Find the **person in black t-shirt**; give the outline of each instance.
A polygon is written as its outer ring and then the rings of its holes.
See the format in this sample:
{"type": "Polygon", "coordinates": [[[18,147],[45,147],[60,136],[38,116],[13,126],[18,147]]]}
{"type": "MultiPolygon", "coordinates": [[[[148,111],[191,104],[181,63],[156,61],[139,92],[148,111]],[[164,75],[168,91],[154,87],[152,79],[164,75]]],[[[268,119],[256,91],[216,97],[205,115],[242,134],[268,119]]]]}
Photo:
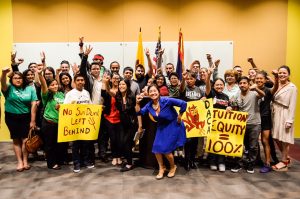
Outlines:
{"type": "Polygon", "coordinates": [[[261,173],[266,173],[271,171],[272,169],[270,163],[270,154],[272,154],[272,158],[274,162],[278,162],[278,160],[276,156],[276,153],[274,144],[271,133],[272,125],[271,111],[270,104],[273,98],[273,94],[277,91],[278,87],[278,72],[274,70],[273,72],[272,72],[275,78],[275,83],[272,89],[266,87],[265,84],[267,81],[267,73],[263,71],[257,73],[256,77],[255,78],[255,82],[259,88],[265,92],[265,96],[264,97],[260,99],[260,104],[261,126],[261,138],[264,149],[265,157],[265,164],[260,170],[261,173]]]}
{"type": "MultiPolygon", "coordinates": [[[[223,91],[225,87],[225,82],[224,80],[220,78],[216,78],[212,86],[213,89],[211,89],[210,77],[212,73],[212,69],[208,69],[208,75],[206,83],[206,94],[207,98],[213,98],[213,107],[215,108],[222,109],[231,110],[229,99],[227,95],[223,93],[223,91]]],[[[219,169],[220,172],[225,172],[226,169],[225,164],[225,156],[223,155],[212,154],[210,153],[208,157],[211,170],[215,170],[219,169]]]]}

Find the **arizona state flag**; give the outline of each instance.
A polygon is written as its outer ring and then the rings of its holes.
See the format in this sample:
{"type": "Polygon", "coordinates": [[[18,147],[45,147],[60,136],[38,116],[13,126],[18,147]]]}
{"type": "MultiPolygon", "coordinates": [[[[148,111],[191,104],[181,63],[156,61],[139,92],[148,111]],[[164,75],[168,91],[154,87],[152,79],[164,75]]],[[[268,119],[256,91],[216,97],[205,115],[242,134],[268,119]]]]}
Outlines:
{"type": "Polygon", "coordinates": [[[179,75],[179,79],[182,80],[182,73],[184,69],[184,65],[183,67],[184,61],[184,49],[183,36],[180,28],[179,34],[178,51],[178,57],[176,69],[176,73],[179,75]]]}
{"type": "Polygon", "coordinates": [[[141,29],[140,27],[138,42],[138,46],[136,60],[136,67],[138,64],[142,64],[144,67],[144,55],[143,51],[142,36],[141,29]]]}

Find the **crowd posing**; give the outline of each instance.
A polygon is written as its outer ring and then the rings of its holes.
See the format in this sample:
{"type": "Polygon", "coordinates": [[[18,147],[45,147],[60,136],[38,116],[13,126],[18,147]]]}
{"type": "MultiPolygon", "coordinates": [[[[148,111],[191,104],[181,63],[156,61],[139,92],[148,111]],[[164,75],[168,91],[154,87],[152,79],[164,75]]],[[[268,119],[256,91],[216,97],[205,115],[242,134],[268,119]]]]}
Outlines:
{"type": "MultiPolygon", "coordinates": [[[[289,154],[289,146],[294,143],[294,120],[297,92],[297,88],[290,80],[290,68],[284,65],[272,71],[272,77],[256,66],[253,59],[249,57],[248,61],[252,66],[247,75],[243,75],[242,67],[237,66],[225,71],[224,78],[218,76],[218,68],[221,60],[213,60],[211,55],[207,54],[207,67],[202,67],[198,60],[193,61],[189,67],[183,69],[183,74],[176,73],[173,63],[168,63],[164,66],[155,66],[152,62],[149,50],[145,50],[149,69],[145,72],[145,66],[138,64],[134,67],[125,67],[120,75],[120,65],[117,61],[113,61],[108,68],[103,65],[104,57],[100,54],[94,55],[91,63],[87,60],[93,48],[89,46],[83,49],[83,37],[79,41],[79,45],[81,62],[79,66],[73,65],[64,60],[56,70],[52,67],[46,65],[46,55],[41,52],[41,63],[30,63],[27,70],[19,72],[19,66],[24,60],[16,58],[16,53],[11,54],[11,68],[3,68],[1,78],[1,90],[5,100],[5,121],[13,141],[13,147],[17,160],[16,171],[21,172],[32,168],[28,161],[28,153],[25,146],[29,131],[38,131],[44,143],[42,149],[45,153],[45,158],[49,169],[58,170],[69,162],[69,149],[72,149],[71,157],[73,164],[73,171],[79,173],[83,167],[94,168],[96,157],[107,163],[110,157],[112,166],[119,166],[121,172],[126,172],[137,166],[159,169],[156,179],[161,179],[165,176],[171,178],[175,176],[178,164],[182,166],[188,171],[206,162],[211,170],[223,172],[228,169],[235,173],[244,168],[248,173],[254,173],[254,167],[263,160],[260,156],[259,141],[260,135],[264,153],[264,160],[260,168],[260,173],[266,173],[272,171],[287,171],[291,161],[289,154]],[[240,111],[248,113],[244,144],[243,157],[239,158],[228,157],[221,155],[204,153],[205,138],[186,138],[186,130],[181,118],[187,107],[187,102],[198,100],[212,98],[214,108],[224,109],[228,111],[240,111]],[[100,125],[98,140],[65,142],[57,143],[58,131],[59,109],[61,104],[90,104],[103,105],[103,110],[100,125]],[[133,153],[133,149],[137,148],[138,141],[139,145],[138,161],[133,161],[137,153],[133,153]],[[275,142],[280,152],[281,161],[277,160],[275,142]],[[179,113],[175,110],[175,106],[180,108],[179,113]],[[141,137],[139,141],[134,137],[141,137]]],[[[160,50],[158,54],[161,58],[164,51],[160,50]]]]}

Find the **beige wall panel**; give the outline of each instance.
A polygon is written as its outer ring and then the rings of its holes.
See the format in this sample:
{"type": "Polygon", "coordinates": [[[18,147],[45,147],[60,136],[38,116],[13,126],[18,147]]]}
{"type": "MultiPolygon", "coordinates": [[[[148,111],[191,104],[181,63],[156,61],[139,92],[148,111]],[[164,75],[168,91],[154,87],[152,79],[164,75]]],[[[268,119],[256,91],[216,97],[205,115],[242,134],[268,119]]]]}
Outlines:
{"type": "Polygon", "coordinates": [[[234,20],[235,20],[234,25],[235,28],[232,34],[234,38],[234,55],[235,53],[234,63],[245,67],[245,73],[250,64],[245,60],[250,56],[254,57],[257,65],[269,71],[273,68],[285,63],[286,45],[287,17],[287,1],[236,1],[236,10],[234,20]]]}
{"type": "Polygon", "coordinates": [[[177,1],[171,0],[148,0],[144,1],[132,0],[126,0],[124,7],[124,27],[125,41],[137,41],[139,27],[142,27],[143,41],[150,41],[157,40],[158,34],[158,27],[161,26],[162,36],[162,40],[166,40],[170,41],[178,40],[178,22],[177,18],[178,12],[178,5],[177,1]]]}
{"type": "Polygon", "coordinates": [[[85,36],[87,41],[92,41],[96,42],[105,41],[122,41],[124,33],[123,30],[123,1],[119,0],[100,1],[98,0],[84,0],[86,1],[78,0],[69,1],[69,13],[68,17],[69,37],[70,41],[77,41],[79,36],[85,36]]]}
{"type": "Polygon", "coordinates": [[[67,15],[68,11],[68,7],[67,0],[53,0],[49,1],[37,0],[30,0],[26,1],[22,0],[12,0],[13,12],[14,42],[63,42],[68,41],[68,33],[67,28],[68,20],[67,15]]]}

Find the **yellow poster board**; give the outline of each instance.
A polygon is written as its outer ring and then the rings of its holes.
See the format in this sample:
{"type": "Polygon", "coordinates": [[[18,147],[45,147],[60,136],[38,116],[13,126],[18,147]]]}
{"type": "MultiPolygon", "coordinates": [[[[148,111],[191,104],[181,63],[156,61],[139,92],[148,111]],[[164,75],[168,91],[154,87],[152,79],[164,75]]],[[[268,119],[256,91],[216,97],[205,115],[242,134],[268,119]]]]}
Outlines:
{"type": "Polygon", "coordinates": [[[213,108],[212,99],[208,99],[204,100],[200,100],[189,102],[187,102],[187,107],[186,111],[182,116],[182,120],[184,123],[186,130],[186,134],[187,138],[196,137],[204,137],[208,135],[210,131],[212,119],[212,112],[213,108]]]}
{"type": "Polygon", "coordinates": [[[224,110],[218,109],[214,109],[212,115],[213,120],[212,121],[212,125],[210,133],[207,137],[206,152],[228,156],[241,157],[243,153],[243,142],[246,129],[246,124],[248,113],[235,111],[227,112],[224,110]]]}
{"type": "Polygon", "coordinates": [[[63,104],[60,106],[59,113],[58,136],[58,142],[66,142],[80,140],[94,140],[98,139],[98,135],[100,127],[101,116],[102,112],[102,105],[84,104],[63,104]]]}

